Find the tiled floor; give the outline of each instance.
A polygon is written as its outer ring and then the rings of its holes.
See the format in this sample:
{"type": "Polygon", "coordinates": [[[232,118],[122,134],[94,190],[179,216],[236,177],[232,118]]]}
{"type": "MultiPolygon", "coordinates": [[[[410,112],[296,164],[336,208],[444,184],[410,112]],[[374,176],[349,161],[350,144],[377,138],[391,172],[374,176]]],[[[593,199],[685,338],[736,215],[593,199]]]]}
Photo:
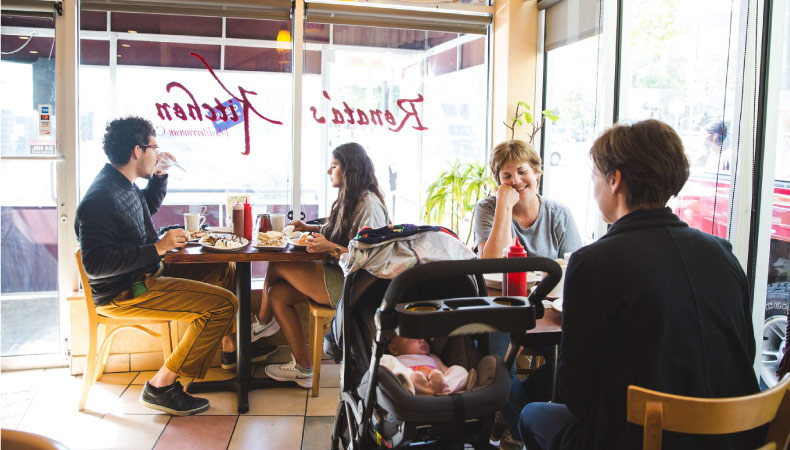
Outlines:
{"type": "MultiPolygon", "coordinates": [[[[312,398],[307,390],[299,388],[285,388],[251,391],[250,396],[250,412],[240,416],[236,411],[236,394],[229,392],[201,394],[210,400],[211,406],[207,412],[194,416],[176,417],[143,407],[137,401],[142,386],[155,372],[108,373],[91,388],[85,410],[78,413],[77,406],[83,378],[70,376],[67,368],[0,373],[2,427],[37,433],[59,441],[72,450],[90,449],[171,450],[187,449],[225,450],[325,449],[329,447],[335,410],[339,394],[339,366],[326,360],[322,366],[319,398],[312,398]]],[[[232,378],[233,372],[211,368],[208,379],[232,378]]],[[[263,366],[257,366],[255,376],[263,376],[263,366]]]]}

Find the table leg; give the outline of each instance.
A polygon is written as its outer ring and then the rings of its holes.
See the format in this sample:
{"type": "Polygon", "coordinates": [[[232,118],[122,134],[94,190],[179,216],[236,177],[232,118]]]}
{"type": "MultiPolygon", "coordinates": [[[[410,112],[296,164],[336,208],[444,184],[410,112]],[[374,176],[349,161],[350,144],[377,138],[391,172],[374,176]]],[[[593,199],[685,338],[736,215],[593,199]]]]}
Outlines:
{"type": "Polygon", "coordinates": [[[249,405],[248,394],[250,390],[261,388],[296,386],[294,382],[280,382],[270,379],[252,379],[250,358],[251,352],[251,262],[236,262],[236,295],[239,302],[239,307],[236,320],[237,358],[236,377],[228,380],[219,381],[193,382],[187,386],[187,392],[192,393],[226,391],[236,391],[238,398],[238,413],[245,413],[249,411],[249,405]]]}
{"type": "Polygon", "coordinates": [[[551,402],[556,404],[556,394],[557,380],[558,372],[557,374],[558,363],[559,349],[559,345],[555,344],[553,347],[554,356],[552,364],[552,379],[551,402]]]}

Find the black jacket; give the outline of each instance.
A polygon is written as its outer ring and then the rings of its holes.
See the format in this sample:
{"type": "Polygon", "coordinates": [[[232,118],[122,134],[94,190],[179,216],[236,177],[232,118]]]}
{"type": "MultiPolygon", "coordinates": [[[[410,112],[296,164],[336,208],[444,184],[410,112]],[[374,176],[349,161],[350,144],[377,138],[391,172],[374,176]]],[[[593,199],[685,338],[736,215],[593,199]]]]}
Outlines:
{"type": "MultiPolygon", "coordinates": [[[[589,449],[642,449],[642,428],[626,422],[627,388],[630,384],[673,394],[701,397],[724,397],[748,395],[759,391],[753,368],[755,346],[751,316],[750,293],[745,275],[728,242],[689,227],[667,208],[657,210],[638,210],[621,218],[595,243],[576,251],[569,261],[564,289],[563,333],[559,365],[559,395],[582,424],[566,431],[558,448],[589,449]]],[[[664,432],[663,449],[736,449],[757,447],[763,430],[726,437],[703,437],[664,432]]]]}
{"type": "Polygon", "coordinates": [[[82,252],[83,265],[90,281],[94,302],[98,306],[106,303],[131,285],[139,275],[156,271],[160,258],[153,244],[159,240],[151,218],[158,210],[166,194],[167,178],[152,177],[142,191],[111,165],[107,163],[94,180],[77,209],[75,228],[82,252]]]}

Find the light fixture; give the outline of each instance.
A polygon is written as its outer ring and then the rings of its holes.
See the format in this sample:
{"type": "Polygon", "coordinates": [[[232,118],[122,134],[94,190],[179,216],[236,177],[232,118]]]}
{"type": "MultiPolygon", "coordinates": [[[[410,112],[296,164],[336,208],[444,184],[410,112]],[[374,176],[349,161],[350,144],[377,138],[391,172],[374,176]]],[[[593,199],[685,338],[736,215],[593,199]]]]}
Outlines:
{"type": "Polygon", "coordinates": [[[19,39],[23,40],[27,40],[31,38],[27,36],[19,36],[19,39]]]}
{"type": "Polygon", "coordinates": [[[117,54],[117,58],[121,58],[123,56],[121,54],[117,54]]]}
{"type": "Polygon", "coordinates": [[[128,33],[135,34],[137,34],[137,31],[135,30],[128,30],[128,33]]]}
{"type": "Polygon", "coordinates": [[[132,46],[129,44],[122,44],[121,43],[122,47],[129,48],[132,46]]]}
{"type": "Polygon", "coordinates": [[[38,54],[38,51],[34,50],[30,50],[29,53],[32,54],[38,54]]]}
{"type": "Polygon", "coordinates": [[[290,42],[292,41],[290,31],[286,29],[280,29],[277,35],[275,47],[278,51],[290,50],[291,48],[290,42]]]}

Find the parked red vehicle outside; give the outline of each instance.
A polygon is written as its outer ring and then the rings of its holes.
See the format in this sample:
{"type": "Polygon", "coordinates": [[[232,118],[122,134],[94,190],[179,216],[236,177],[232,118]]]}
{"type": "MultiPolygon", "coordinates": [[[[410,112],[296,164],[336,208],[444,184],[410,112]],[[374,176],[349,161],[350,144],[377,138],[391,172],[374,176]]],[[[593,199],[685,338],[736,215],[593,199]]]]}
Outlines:
{"type": "MultiPolygon", "coordinates": [[[[776,180],[774,187],[768,283],[766,296],[765,321],[761,351],[763,361],[760,372],[761,382],[770,387],[777,383],[776,370],[787,345],[787,316],[790,305],[790,180],[776,180]]],[[[674,202],[673,209],[679,217],[693,227],[725,239],[729,225],[730,173],[717,173],[693,170],[681,194],[674,202]]]]}

